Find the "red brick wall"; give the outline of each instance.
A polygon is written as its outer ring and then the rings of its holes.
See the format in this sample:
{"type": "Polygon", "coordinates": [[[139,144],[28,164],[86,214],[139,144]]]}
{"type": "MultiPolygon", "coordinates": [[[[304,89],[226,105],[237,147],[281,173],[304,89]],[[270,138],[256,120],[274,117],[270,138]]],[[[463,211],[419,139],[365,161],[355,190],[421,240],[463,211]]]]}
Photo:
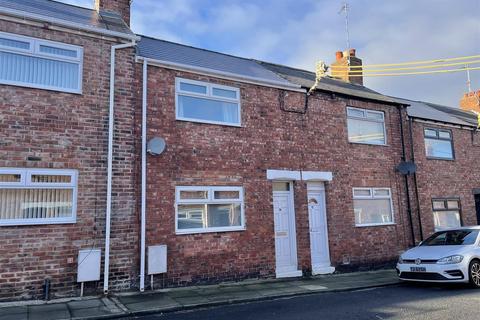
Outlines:
{"type": "Polygon", "coordinates": [[[418,182],[420,210],[424,237],[430,235],[434,230],[434,226],[432,204],[432,198],[460,198],[461,206],[461,215],[464,225],[476,225],[477,221],[473,191],[474,188],[480,188],[480,174],[477,169],[479,156],[480,156],[479,133],[470,130],[452,127],[446,127],[428,123],[418,122],[413,122],[413,137],[415,154],[415,158],[418,168],[417,178],[418,182]],[[455,158],[453,161],[447,160],[437,160],[427,159],[425,151],[424,136],[424,127],[450,129],[452,132],[455,158]]]}
{"type": "MultiPolygon", "coordinates": [[[[148,156],[147,245],[168,244],[168,274],[157,277],[160,285],[180,285],[255,277],[272,277],[275,272],[274,233],[271,182],[266,179],[266,169],[333,171],[333,181],[326,184],[327,208],[331,256],[333,264],[342,269],[383,263],[396,259],[398,251],[406,246],[407,229],[403,199],[403,185],[395,169],[401,158],[399,115],[396,107],[356,100],[345,99],[317,93],[310,98],[308,109],[305,115],[280,110],[279,97],[281,90],[228,81],[155,67],[148,67],[148,137],[161,136],[167,140],[167,149],[161,156],[148,156]],[[245,191],[246,231],[187,235],[175,235],[174,190],[178,185],[222,185],[243,186],[245,191]],[[242,128],[180,121],[175,120],[175,76],[239,87],[241,91],[242,128]],[[392,187],[395,225],[355,228],[352,194],[352,187],[392,187]],[[376,146],[349,144],[347,136],[346,105],[385,111],[388,146],[376,146]],[[352,261],[349,266],[340,266],[345,255],[352,261]]],[[[295,199],[297,240],[299,268],[307,272],[311,269],[306,189],[306,183],[298,180],[295,184],[295,199]]],[[[285,108],[303,110],[304,94],[289,92],[286,97],[285,108]]]]}
{"type": "Polygon", "coordinates": [[[115,12],[121,15],[124,21],[129,25],[130,25],[130,6],[131,0],[94,0],[95,2],[95,9],[100,10],[98,9],[103,10],[115,12]]]}
{"type": "MultiPolygon", "coordinates": [[[[92,247],[101,248],[103,258],[104,244],[106,185],[110,47],[115,42],[8,22],[0,20],[0,30],[9,32],[82,46],[84,50],[83,91],[82,95],[4,85],[0,85],[0,167],[55,168],[77,169],[79,173],[77,211],[77,222],[73,224],[0,227],[0,300],[12,298],[36,298],[41,296],[43,280],[50,277],[53,296],[77,294],[76,274],[78,250],[92,247]],[[28,156],[39,156],[41,161],[27,161],[28,156]],[[67,263],[67,258],[73,258],[73,263],[67,263]]],[[[113,289],[130,287],[137,274],[137,233],[138,229],[135,208],[134,188],[136,176],[134,164],[135,158],[133,132],[134,114],[133,110],[135,90],[132,78],[134,70],[133,49],[125,49],[118,53],[116,108],[116,128],[115,135],[111,254],[111,284],[113,289]]],[[[86,287],[93,290],[98,284],[90,283],[86,287]]]]}

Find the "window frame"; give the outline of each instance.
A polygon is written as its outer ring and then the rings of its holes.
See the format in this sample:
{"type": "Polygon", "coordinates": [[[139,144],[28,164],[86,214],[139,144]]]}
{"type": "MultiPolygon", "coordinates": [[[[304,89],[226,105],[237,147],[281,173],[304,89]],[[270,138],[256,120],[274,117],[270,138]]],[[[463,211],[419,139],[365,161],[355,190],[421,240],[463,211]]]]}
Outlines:
{"type": "Polygon", "coordinates": [[[435,232],[439,231],[443,231],[449,228],[438,229],[435,225],[435,215],[434,217],[435,212],[445,212],[458,211],[459,215],[460,227],[464,226],[463,225],[462,210],[461,201],[460,197],[447,197],[443,198],[439,197],[436,197],[431,199],[431,203],[432,213],[433,224],[435,232]],[[443,201],[444,203],[444,208],[446,209],[435,209],[433,203],[437,201],[443,201]],[[458,207],[459,208],[449,209],[448,205],[448,201],[455,201],[458,203],[458,207]]]}
{"type": "Polygon", "coordinates": [[[71,89],[39,84],[27,83],[19,81],[13,81],[0,79],[0,84],[10,85],[31,88],[63,92],[69,93],[82,94],[83,86],[83,48],[80,46],[53,41],[10,33],[2,32],[0,30],[0,37],[17,41],[28,42],[30,46],[29,50],[0,45],[0,52],[6,52],[26,56],[42,58],[52,60],[77,64],[79,69],[78,76],[78,89],[71,89]],[[42,45],[68,50],[77,51],[77,57],[71,57],[58,55],[42,52],[39,50],[42,45]]]}
{"type": "Polygon", "coordinates": [[[58,169],[14,168],[0,168],[0,174],[21,174],[20,182],[0,182],[0,189],[72,189],[72,213],[70,217],[52,218],[18,219],[0,219],[0,227],[5,226],[37,225],[56,224],[63,224],[76,223],[77,213],[78,179],[78,171],[69,169],[58,169]],[[31,181],[31,175],[65,175],[71,177],[71,181],[67,183],[39,183],[31,181]]]}
{"type": "Polygon", "coordinates": [[[175,186],[175,202],[174,206],[175,210],[175,232],[177,235],[221,232],[238,231],[242,231],[246,230],[244,203],[244,194],[243,187],[239,186],[175,186]],[[241,224],[240,226],[218,227],[209,227],[185,229],[178,229],[178,205],[199,204],[199,205],[218,204],[231,204],[236,203],[240,204],[240,211],[241,224]],[[207,199],[188,199],[180,200],[180,191],[208,191],[207,199]],[[239,191],[239,199],[214,199],[214,191],[239,191]]]}
{"type": "Polygon", "coordinates": [[[358,144],[370,145],[383,146],[387,146],[388,144],[386,125],[386,121],[385,112],[383,111],[372,110],[368,109],[349,106],[346,107],[347,129],[347,136],[349,143],[358,144]],[[384,143],[361,142],[353,141],[350,139],[348,121],[350,119],[360,120],[368,122],[382,123],[383,127],[384,143]],[[369,113],[378,114],[382,114],[382,121],[368,118],[367,115],[369,113]],[[349,115],[349,110],[362,111],[365,115],[362,117],[349,115]]]}
{"type": "Polygon", "coordinates": [[[432,160],[439,160],[454,161],[455,159],[455,151],[453,135],[453,131],[450,129],[437,128],[433,127],[429,127],[425,126],[423,129],[424,142],[425,148],[425,155],[427,159],[432,160]],[[427,153],[426,147],[426,143],[425,141],[426,139],[430,139],[444,141],[450,141],[451,144],[452,156],[451,158],[430,156],[427,153]],[[440,131],[447,132],[451,135],[449,139],[440,137],[440,131]],[[436,132],[436,137],[427,136],[426,133],[427,130],[431,130],[436,132]]]}
{"type": "MultiPolygon", "coordinates": [[[[352,192],[353,200],[368,200],[386,199],[390,200],[391,220],[391,222],[381,223],[373,223],[357,224],[355,221],[355,227],[362,227],[383,226],[396,225],[393,203],[393,198],[391,188],[385,187],[353,187],[352,192]],[[370,196],[355,196],[355,190],[370,190],[370,196]],[[375,195],[376,190],[388,190],[389,196],[375,195]]],[[[355,217],[355,208],[353,205],[354,212],[354,219],[355,217]]]]}
{"type": "Polygon", "coordinates": [[[233,87],[207,82],[176,77],[175,80],[175,114],[176,120],[200,123],[212,124],[229,126],[238,127],[242,127],[241,110],[242,110],[241,105],[240,88],[233,87]],[[203,99],[233,103],[238,103],[238,115],[239,123],[229,122],[199,119],[179,116],[179,95],[203,99]],[[196,93],[189,91],[181,90],[180,85],[182,83],[202,86],[206,87],[206,94],[196,93]],[[237,99],[218,96],[213,95],[213,90],[214,88],[232,91],[236,92],[237,99]]]}

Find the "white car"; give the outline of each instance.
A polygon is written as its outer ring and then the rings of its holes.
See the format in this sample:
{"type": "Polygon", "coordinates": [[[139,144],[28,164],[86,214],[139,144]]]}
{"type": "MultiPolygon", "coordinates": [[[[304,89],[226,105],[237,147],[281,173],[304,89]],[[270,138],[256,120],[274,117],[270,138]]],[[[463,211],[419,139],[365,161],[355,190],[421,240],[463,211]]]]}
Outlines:
{"type": "Polygon", "coordinates": [[[480,226],[474,226],[472,227],[463,227],[445,230],[437,232],[422,242],[416,247],[405,252],[401,255],[397,264],[397,271],[401,280],[410,281],[439,282],[469,282],[474,286],[480,288],[480,226]]]}

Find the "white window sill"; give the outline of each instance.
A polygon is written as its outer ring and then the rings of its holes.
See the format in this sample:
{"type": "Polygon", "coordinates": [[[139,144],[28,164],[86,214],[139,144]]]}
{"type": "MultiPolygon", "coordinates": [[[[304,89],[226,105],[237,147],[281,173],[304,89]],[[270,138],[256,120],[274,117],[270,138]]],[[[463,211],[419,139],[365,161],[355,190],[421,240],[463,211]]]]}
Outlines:
{"type": "Polygon", "coordinates": [[[177,117],[176,120],[181,121],[197,123],[209,124],[225,126],[234,127],[242,127],[242,124],[230,123],[215,121],[202,120],[189,118],[177,117]]]}
{"type": "Polygon", "coordinates": [[[59,218],[53,219],[47,219],[49,218],[41,219],[8,219],[0,220],[0,227],[5,226],[17,226],[38,225],[61,224],[72,224],[76,223],[76,219],[74,216],[73,218],[69,217],[71,218],[57,219],[59,218]]]}
{"type": "Polygon", "coordinates": [[[440,157],[426,156],[426,159],[429,160],[433,160],[448,161],[455,161],[455,159],[453,158],[446,158],[440,157]]]}
{"type": "Polygon", "coordinates": [[[244,227],[237,227],[233,228],[222,228],[200,229],[180,230],[176,230],[176,235],[181,235],[196,234],[207,233],[226,232],[233,232],[244,231],[247,229],[244,227]]]}
{"type": "Polygon", "coordinates": [[[374,146],[389,147],[390,145],[385,143],[385,144],[370,143],[358,142],[350,141],[349,139],[349,143],[359,145],[365,145],[374,146]]]}
{"type": "Polygon", "coordinates": [[[62,93],[76,94],[81,95],[82,93],[82,89],[69,89],[50,86],[43,85],[39,84],[34,84],[22,82],[4,80],[0,80],[0,84],[27,88],[38,89],[57,92],[62,93]]]}
{"type": "Polygon", "coordinates": [[[367,227],[375,227],[388,226],[392,226],[397,224],[393,222],[392,223],[388,223],[366,224],[356,224],[355,227],[360,227],[358,228],[367,227]]]}

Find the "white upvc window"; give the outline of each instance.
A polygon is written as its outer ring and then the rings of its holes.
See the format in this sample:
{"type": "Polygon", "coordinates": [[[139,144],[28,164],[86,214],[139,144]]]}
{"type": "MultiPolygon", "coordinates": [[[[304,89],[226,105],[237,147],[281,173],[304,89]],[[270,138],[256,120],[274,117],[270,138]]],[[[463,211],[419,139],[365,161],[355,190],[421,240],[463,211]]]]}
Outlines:
{"type": "Polygon", "coordinates": [[[0,226],[48,224],[76,223],[77,181],[77,170],[46,169],[4,168],[0,168],[0,226]]]}
{"type": "Polygon", "coordinates": [[[204,82],[185,79],[180,78],[176,78],[176,119],[181,120],[195,122],[233,126],[241,126],[241,115],[240,90],[237,88],[225,86],[204,82]]]}
{"type": "Polygon", "coordinates": [[[82,75],[83,53],[82,47],[30,37],[22,36],[15,34],[0,32],[0,84],[15,85],[19,86],[74,93],[82,93],[82,75]]]}
{"type": "Polygon", "coordinates": [[[244,203],[243,187],[217,187],[177,186],[176,191],[175,216],[176,234],[183,234],[232,231],[245,230],[244,203]]]}
{"type": "Polygon", "coordinates": [[[387,143],[386,137],[385,120],[384,112],[370,110],[350,107],[347,107],[347,116],[348,136],[349,142],[355,143],[379,145],[386,145],[387,143]]]}
{"type": "Polygon", "coordinates": [[[458,198],[441,198],[437,199],[432,199],[432,205],[435,231],[439,231],[450,228],[460,227],[462,224],[460,210],[461,212],[460,201],[458,198]]]}
{"type": "Polygon", "coordinates": [[[432,128],[424,128],[424,136],[426,155],[428,159],[437,159],[454,160],[454,151],[453,144],[452,131],[451,130],[432,128]]]}
{"type": "Polygon", "coordinates": [[[369,226],[388,225],[394,223],[393,216],[393,209],[391,193],[391,188],[353,188],[353,198],[355,218],[355,222],[356,226],[369,226]]]}

